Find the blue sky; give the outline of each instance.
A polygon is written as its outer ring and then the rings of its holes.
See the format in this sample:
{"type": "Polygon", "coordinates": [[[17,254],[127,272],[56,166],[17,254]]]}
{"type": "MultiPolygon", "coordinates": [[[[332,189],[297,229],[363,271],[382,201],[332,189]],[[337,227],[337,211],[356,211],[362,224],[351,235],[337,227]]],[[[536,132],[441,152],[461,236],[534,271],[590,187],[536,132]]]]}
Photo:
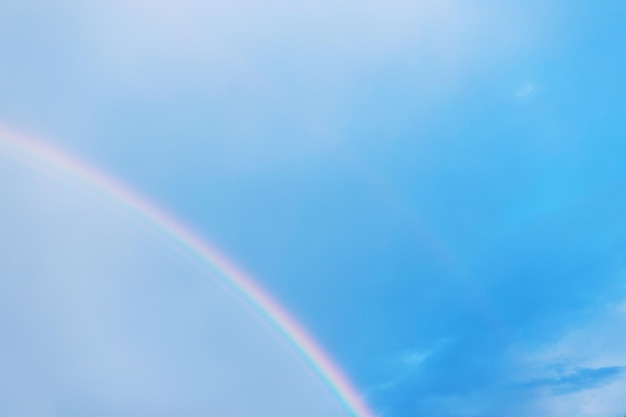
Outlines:
{"type": "MultiPolygon", "coordinates": [[[[0,120],[24,131],[35,133],[103,168],[164,207],[212,241],[257,278],[300,319],[344,369],[380,416],[611,416],[625,413],[624,337],[619,336],[624,317],[624,183],[626,58],[623,52],[625,5],[620,2],[543,1],[295,1],[56,1],[32,0],[0,4],[0,120]]],[[[134,262],[147,269],[156,255],[140,254],[134,262]]],[[[31,224],[29,211],[21,207],[16,224],[31,224]]],[[[99,213],[93,206],[80,212],[87,219],[99,213]]]]}

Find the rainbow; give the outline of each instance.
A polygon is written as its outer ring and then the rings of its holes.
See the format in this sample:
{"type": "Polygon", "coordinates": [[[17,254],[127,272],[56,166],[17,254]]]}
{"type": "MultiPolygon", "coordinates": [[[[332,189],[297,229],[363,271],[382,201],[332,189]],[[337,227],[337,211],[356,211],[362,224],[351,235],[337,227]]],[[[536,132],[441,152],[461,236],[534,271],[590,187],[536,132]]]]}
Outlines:
{"type": "Polygon", "coordinates": [[[308,363],[329,389],[354,417],[371,417],[375,416],[341,370],[305,330],[301,324],[251,278],[216,249],[180,222],[134,191],[95,168],[59,149],[34,138],[17,132],[7,127],[0,126],[0,155],[27,165],[39,170],[44,169],[69,176],[124,209],[139,217],[146,225],[210,269],[229,287],[236,291],[239,295],[260,313],[263,317],[299,354],[308,363]]]}

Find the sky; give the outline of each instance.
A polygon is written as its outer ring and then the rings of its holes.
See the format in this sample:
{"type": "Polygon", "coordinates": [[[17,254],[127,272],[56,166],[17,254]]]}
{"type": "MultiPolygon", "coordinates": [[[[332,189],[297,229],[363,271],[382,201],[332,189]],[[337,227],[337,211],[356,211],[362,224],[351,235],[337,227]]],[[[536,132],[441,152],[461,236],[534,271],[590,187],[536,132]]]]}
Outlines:
{"type": "MultiPolygon", "coordinates": [[[[445,416],[617,416],[626,413],[626,338],[621,333],[626,315],[626,199],[623,195],[626,119],[625,3],[617,1],[369,0],[228,1],[208,0],[11,0],[0,3],[0,124],[39,138],[102,170],[162,207],[223,251],[289,310],[341,368],[378,417],[445,416]]],[[[3,345],[0,384],[7,387],[1,410],[13,415],[190,415],[230,413],[235,416],[349,415],[297,355],[236,300],[214,288],[210,278],[81,188],[34,170],[0,153],[0,230],[3,345]]]]}

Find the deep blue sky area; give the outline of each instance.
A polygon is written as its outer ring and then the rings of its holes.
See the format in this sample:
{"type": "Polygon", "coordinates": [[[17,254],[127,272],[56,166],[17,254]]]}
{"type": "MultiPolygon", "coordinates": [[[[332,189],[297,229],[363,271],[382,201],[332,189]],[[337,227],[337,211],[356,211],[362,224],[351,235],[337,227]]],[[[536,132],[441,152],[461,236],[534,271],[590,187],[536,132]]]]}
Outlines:
{"type": "MultiPolygon", "coordinates": [[[[291,311],[340,366],[378,417],[526,416],[617,417],[626,413],[626,336],[626,164],[626,4],[622,1],[378,1],[110,0],[4,1],[0,6],[0,123],[39,137],[105,171],[159,205],[223,251],[291,311]]],[[[0,172],[4,203],[0,246],[8,256],[23,259],[66,233],[74,239],[50,269],[0,265],[0,280],[30,301],[35,296],[10,280],[21,273],[73,288],[59,292],[75,300],[85,295],[75,276],[89,276],[118,295],[99,302],[107,318],[106,303],[147,303],[136,324],[123,331],[144,351],[151,341],[180,336],[180,343],[160,344],[145,355],[163,366],[164,384],[124,394],[100,390],[125,373],[112,374],[77,392],[75,382],[101,375],[78,355],[65,390],[37,391],[48,405],[27,410],[16,400],[5,411],[14,415],[69,416],[88,411],[110,415],[183,415],[221,412],[253,395],[250,408],[232,408],[232,416],[277,417],[295,412],[298,402],[274,400],[285,386],[316,415],[342,415],[313,377],[283,357],[253,321],[225,301],[206,306],[191,285],[172,282],[196,274],[182,259],[169,258],[149,238],[127,230],[106,208],[89,205],[53,180],[31,178],[27,169],[5,157],[0,172]],[[223,384],[202,379],[216,368],[242,376],[223,384]],[[282,357],[272,387],[254,390],[273,373],[262,361],[282,357]],[[145,293],[123,289],[124,273],[151,289],[145,293]],[[249,346],[254,337],[265,350],[251,354],[227,346],[249,346]],[[196,372],[182,357],[199,358],[212,358],[196,372]],[[74,250],[80,250],[85,265],[64,266],[74,250]],[[100,244],[89,251],[79,243],[91,233],[100,244]],[[162,411],[144,405],[164,392],[162,411]],[[162,336],[148,325],[149,320],[166,320],[162,336]],[[214,325],[221,343],[208,342],[214,325]],[[109,234],[95,223],[112,224],[109,234]],[[232,335],[239,324],[249,333],[232,335]],[[212,322],[211,313],[230,318],[212,322]],[[190,307],[174,314],[191,297],[190,307]]],[[[0,327],[13,328],[34,315],[25,301],[8,308],[0,327]]],[[[104,325],[97,337],[71,325],[73,338],[105,337],[115,324],[104,325]]],[[[109,351],[111,362],[136,363],[114,346],[109,351]]],[[[62,342],[43,342],[41,352],[64,352],[62,342]]],[[[27,376],[15,369],[1,376],[2,384],[27,376]]],[[[59,357],[36,351],[43,364],[59,357]]],[[[60,373],[55,365],[45,372],[51,381],[60,373]]],[[[58,325],[66,330],[66,315],[58,314],[58,325]]]]}

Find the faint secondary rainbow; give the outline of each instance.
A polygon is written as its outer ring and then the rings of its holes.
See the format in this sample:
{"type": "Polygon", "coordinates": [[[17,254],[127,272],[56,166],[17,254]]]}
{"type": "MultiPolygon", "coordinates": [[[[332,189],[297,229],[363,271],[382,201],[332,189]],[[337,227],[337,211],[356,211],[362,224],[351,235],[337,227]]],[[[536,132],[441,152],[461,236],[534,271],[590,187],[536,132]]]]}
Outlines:
{"type": "Polygon", "coordinates": [[[265,318],[301,355],[321,378],[332,392],[353,415],[359,417],[374,417],[375,415],[368,407],[339,368],[296,320],[283,307],[241,270],[213,247],[173,217],[165,212],[124,185],[71,155],[43,142],[15,131],[4,126],[0,126],[0,155],[20,162],[38,169],[52,170],[69,176],[140,217],[144,222],[197,258],[217,274],[225,284],[233,289],[262,314],[265,318]]]}

